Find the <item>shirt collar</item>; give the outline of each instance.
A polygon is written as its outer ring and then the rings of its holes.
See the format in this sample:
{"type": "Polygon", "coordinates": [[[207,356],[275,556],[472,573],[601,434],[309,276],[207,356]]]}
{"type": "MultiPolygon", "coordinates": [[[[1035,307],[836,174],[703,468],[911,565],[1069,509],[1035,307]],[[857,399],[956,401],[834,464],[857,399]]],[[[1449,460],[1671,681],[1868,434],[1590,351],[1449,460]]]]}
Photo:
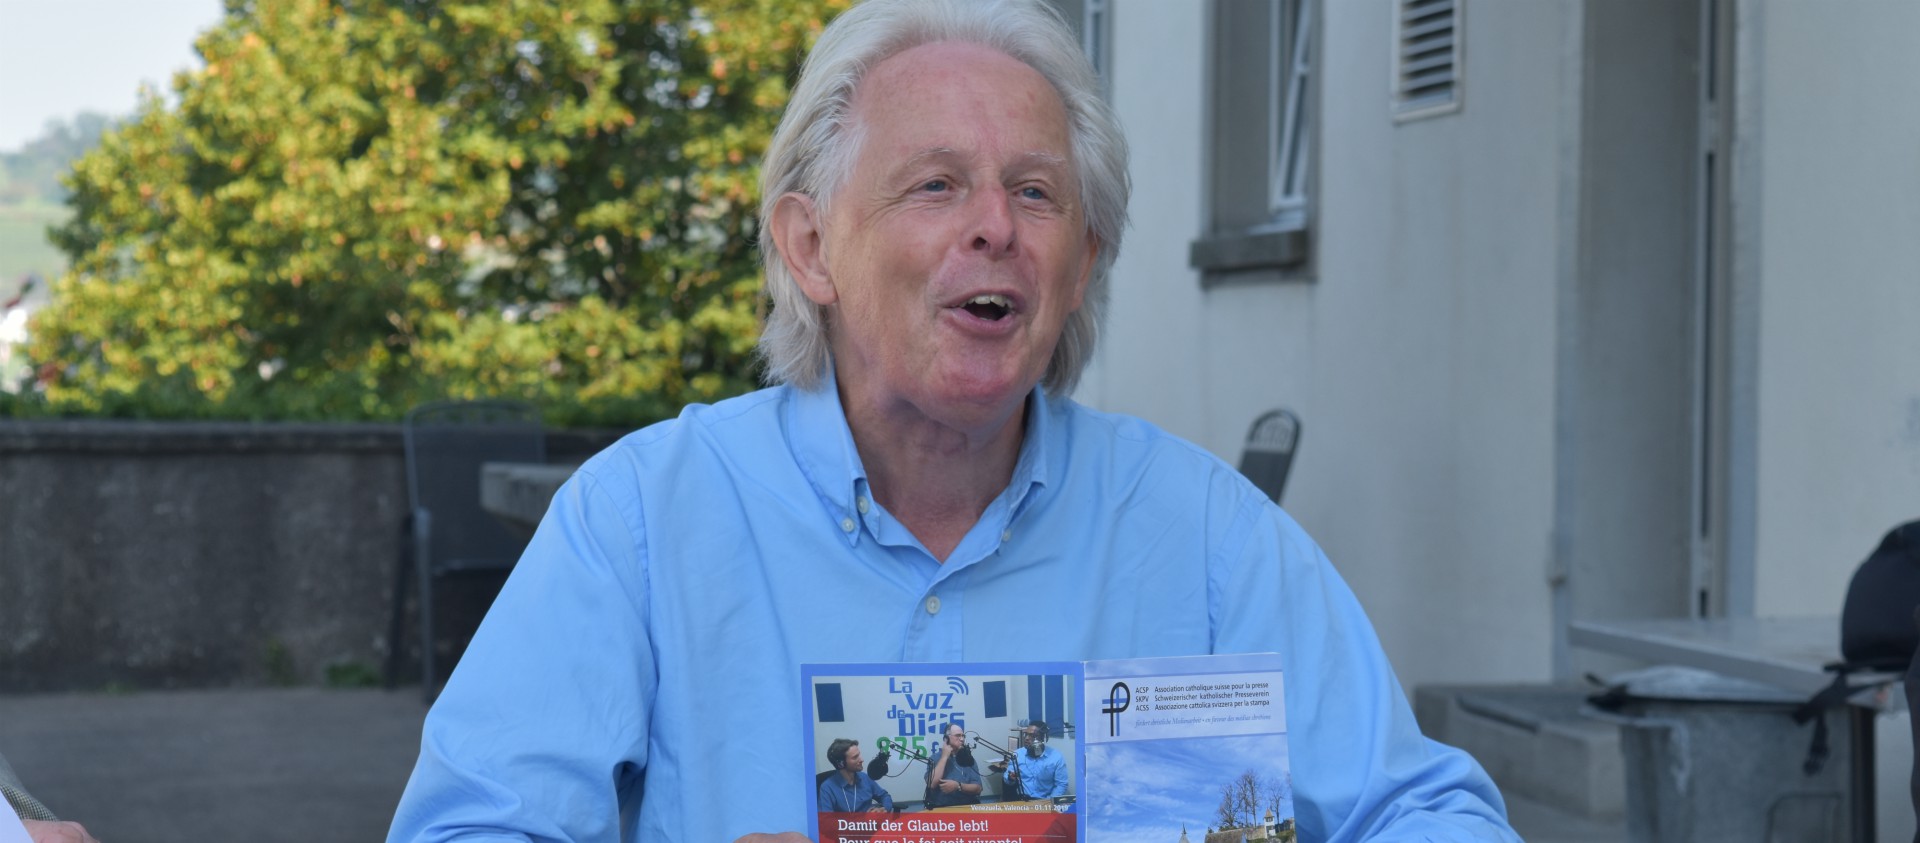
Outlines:
{"type": "MultiPolygon", "coordinates": [[[[858,454],[838,395],[836,378],[830,369],[819,388],[807,390],[789,386],[793,396],[788,406],[786,435],[797,463],[815,491],[835,529],[847,534],[851,543],[858,544],[861,524],[873,516],[866,472],[858,454]],[[863,512],[859,502],[868,501],[868,512],[863,512]]],[[[1027,399],[1026,428],[1020,452],[1008,486],[983,515],[983,521],[999,512],[1003,532],[1024,507],[1031,492],[1048,484],[1050,443],[1060,426],[1043,388],[1036,386],[1027,399]]]]}

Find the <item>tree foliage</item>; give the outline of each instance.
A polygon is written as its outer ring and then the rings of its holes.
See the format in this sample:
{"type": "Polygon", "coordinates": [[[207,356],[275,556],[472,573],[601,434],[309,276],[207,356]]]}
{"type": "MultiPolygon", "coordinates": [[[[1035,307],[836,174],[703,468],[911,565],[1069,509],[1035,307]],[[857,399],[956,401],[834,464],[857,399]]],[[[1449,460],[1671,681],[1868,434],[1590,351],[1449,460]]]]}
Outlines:
{"type": "Polygon", "coordinates": [[[190,417],[391,418],[423,399],[488,395],[536,399],[559,424],[634,424],[751,387],[760,302],[754,222],[757,167],[806,48],[840,0],[230,0],[223,20],[196,42],[206,67],[176,77],[177,107],[153,99],[77,164],[70,178],[72,219],[53,233],[73,267],[57,288],[57,303],[33,319],[31,351],[46,412],[190,417]]]}

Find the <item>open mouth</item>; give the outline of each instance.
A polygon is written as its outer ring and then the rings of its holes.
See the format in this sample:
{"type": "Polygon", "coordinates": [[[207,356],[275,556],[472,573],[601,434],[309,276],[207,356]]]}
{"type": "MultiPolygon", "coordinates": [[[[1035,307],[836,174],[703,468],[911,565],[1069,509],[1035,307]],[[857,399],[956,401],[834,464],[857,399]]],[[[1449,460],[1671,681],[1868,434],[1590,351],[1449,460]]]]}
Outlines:
{"type": "Polygon", "coordinates": [[[998,321],[1012,314],[1011,301],[1006,296],[998,295],[980,295],[969,300],[962,305],[964,309],[975,317],[990,321],[998,321]]]}

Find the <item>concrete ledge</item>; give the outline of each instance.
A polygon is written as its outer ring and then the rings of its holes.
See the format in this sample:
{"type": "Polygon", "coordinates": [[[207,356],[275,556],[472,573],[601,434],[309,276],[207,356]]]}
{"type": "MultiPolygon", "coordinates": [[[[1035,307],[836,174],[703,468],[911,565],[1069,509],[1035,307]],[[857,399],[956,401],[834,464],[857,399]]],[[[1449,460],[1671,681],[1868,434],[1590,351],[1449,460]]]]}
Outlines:
{"type": "Polygon", "coordinates": [[[402,447],[400,426],[392,424],[320,424],[221,422],[172,422],[103,420],[0,421],[0,454],[104,453],[139,454],[289,452],[398,452],[402,447]]]}
{"type": "Polygon", "coordinates": [[[1579,708],[1590,691],[1582,687],[1546,685],[1466,685],[1421,687],[1415,691],[1415,715],[1427,735],[1468,752],[1484,766],[1503,792],[1516,794],[1579,817],[1605,821],[1621,819],[1625,804],[1625,770],[1618,727],[1580,714],[1579,708]]]}
{"type": "MultiPolygon", "coordinates": [[[[0,422],[0,692],[209,687],[363,681],[383,663],[406,497],[403,444],[399,425],[95,421],[0,422]]],[[[499,577],[446,582],[435,652],[457,655],[499,586],[499,577]]],[[[580,459],[614,440],[615,432],[567,432],[550,435],[548,452],[556,459],[580,459]]],[[[418,659],[417,622],[409,620],[404,645],[408,663],[418,659]]]]}
{"type": "MultiPolygon", "coordinates": [[[[139,454],[296,452],[403,452],[402,426],[389,423],[332,423],[110,420],[0,420],[0,454],[108,453],[139,454]]],[[[613,443],[627,431],[607,429],[549,430],[547,452],[577,462],[613,443]]]]}
{"type": "Polygon", "coordinates": [[[481,507],[507,523],[509,527],[529,537],[546,512],[559,488],[572,477],[579,466],[569,463],[551,463],[542,465],[512,464],[486,464],[482,470],[480,492],[481,507]]]}

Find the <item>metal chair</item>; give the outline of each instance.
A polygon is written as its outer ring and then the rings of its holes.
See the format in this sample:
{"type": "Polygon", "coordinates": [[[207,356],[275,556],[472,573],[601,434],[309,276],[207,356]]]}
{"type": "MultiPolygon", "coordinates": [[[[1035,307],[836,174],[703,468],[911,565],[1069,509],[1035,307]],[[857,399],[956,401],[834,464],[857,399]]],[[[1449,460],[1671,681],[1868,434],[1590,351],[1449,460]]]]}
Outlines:
{"type": "Polygon", "coordinates": [[[526,539],[513,534],[503,523],[481,508],[479,492],[481,464],[494,461],[545,462],[545,435],[537,410],[526,402],[483,400],[434,403],[414,408],[404,419],[404,436],[410,509],[403,525],[402,556],[394,583],[385,684],[393,688],[397,674],[408,579],[417,581],[423,697],[429,703],[436,697],[434,582],[453,575],[510,570],[526,547],[526,539]]]}
{"type": "Polygon", "coordinates": [[[1301,423],[1297,415],[1286,409],[1275,409],[1258,417],[1251,427],[1238,469],[1273,501],[1279,505],[1301,434],[1301,423]]]}

